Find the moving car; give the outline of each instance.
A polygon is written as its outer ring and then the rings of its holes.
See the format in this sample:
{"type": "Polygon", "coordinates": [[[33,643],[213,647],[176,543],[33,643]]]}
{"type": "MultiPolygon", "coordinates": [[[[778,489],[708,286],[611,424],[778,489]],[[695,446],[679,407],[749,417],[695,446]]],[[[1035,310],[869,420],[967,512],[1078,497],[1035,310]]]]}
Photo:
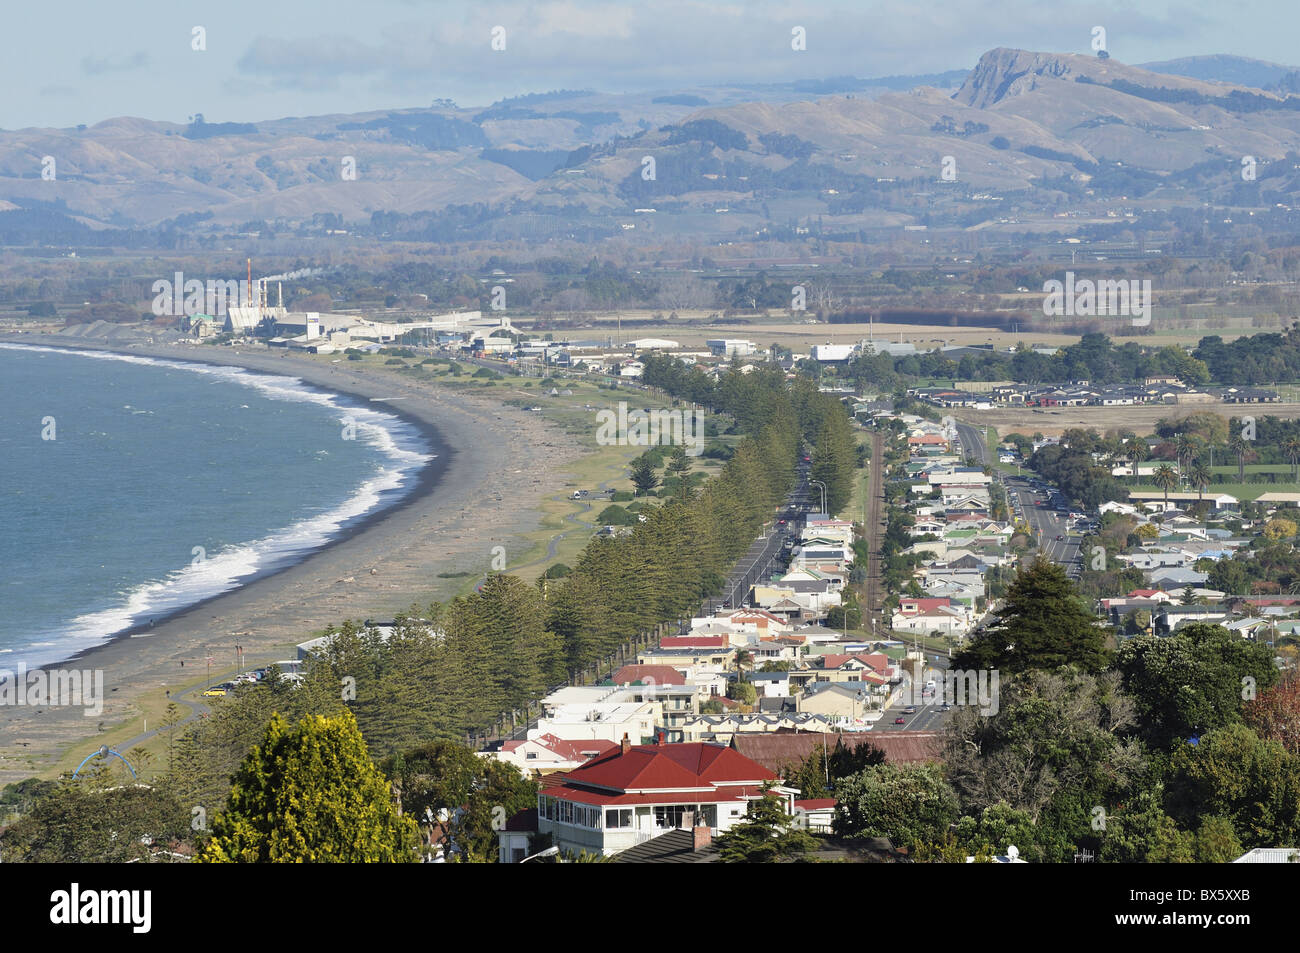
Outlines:
{"type": "Polygon", "coordinates": [[[1055,538],[1056,541],[1062,541],[1064,540],[1064,536],[1060,534],[1058,534],[1055,538]]]}
{"type": "Polygon", "coordinates": [[[902,717],[897,717],[894,722],[895,725],[902,725],[906,724],[906,719],[902,717]]]}

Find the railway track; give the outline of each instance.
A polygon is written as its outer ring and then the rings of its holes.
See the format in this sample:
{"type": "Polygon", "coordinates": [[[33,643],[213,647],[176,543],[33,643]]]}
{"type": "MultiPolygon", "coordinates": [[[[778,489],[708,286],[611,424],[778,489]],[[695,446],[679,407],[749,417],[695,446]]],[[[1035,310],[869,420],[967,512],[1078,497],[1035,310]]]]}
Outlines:
{"type": "Polygon", "coordinates": [[[872,618],[880,609],[880,591],[881,581],[880,546],[883,529],[884,496],[883,489],[883,434],[874,431],[871,436],[871,456],[868,475],[868,512],[865,530],[869,554],[867,572],[865,605],[872,618]]]}

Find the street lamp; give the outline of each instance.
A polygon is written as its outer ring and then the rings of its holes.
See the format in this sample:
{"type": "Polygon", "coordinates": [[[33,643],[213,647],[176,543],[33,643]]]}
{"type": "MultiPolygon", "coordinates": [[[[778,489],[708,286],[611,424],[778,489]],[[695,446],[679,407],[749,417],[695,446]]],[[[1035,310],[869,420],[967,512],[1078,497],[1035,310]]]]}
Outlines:
{"type": "Polygon", "coordinates": [[[558,847],[552,846],[530,856],[524,858],[518,863],[524,863],[537,858],[557,856],[560,853],[558,847]]]}
{"type": "Polygon", "coordinates": [[[824,482],[815,480],[808,480],[810,484],[819,486],[821,489],[821,493],[822,507],[820,512],[824,515],[829,516],[826,509],[826,486],[824,482]]]}

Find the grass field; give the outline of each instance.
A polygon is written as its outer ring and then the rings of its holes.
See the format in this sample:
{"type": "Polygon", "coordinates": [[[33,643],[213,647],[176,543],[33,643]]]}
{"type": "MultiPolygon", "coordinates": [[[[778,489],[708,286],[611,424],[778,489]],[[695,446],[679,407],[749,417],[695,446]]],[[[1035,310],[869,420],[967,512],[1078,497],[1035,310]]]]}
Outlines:
{"type": "MultiPolygon", "coordinates": [[[[1298,492],[1300,488],[1296,484],[1238,483],[1217,483],[1206,488],[1205,493],[1209,495],[1220,493],[1231,495],[1242,501],[1253,500],[1259,496],[1270,491],[1283,492],[1298,492]]],[[[1141,484],[1127,487],[1132,490],[1142,492],[1163,493],[1161,489],[1152,484],[1141,484]]],[[[1193,488],[1183,488],[1172,492],[1198,492],[1193,488]]]]}
{"type": "Polygon", "coordinates": [[[869,470],[871,435],[869,431],[858,431],[856,435],[860,446],[866,446],[868,465],[856,472],[852,494],[849,502],[842,516],[854,522],[862,523],[865,528],[866,518],[867,494],[870,475],[869,470]]]}

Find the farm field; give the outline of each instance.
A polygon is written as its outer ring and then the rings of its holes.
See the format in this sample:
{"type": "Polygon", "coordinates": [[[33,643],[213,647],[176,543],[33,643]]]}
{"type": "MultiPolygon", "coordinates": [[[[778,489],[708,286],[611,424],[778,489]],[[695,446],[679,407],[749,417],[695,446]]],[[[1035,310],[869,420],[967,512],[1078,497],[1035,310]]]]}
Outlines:
{"type": "Polygon", "coordinates": [[[996,408],[992,410],[963,409],[951,411],[954,417],[976,426],[996,426],[1004,436],[1015,431],[1029,436],[1038,431],[1049,436],[1058,436],[1071,427],[1093,428],[1101,432],[1113,429],[1129,429],[1139,433],[1150,433],[1159,419],[1184,417],[1192,413],[1211,412],[1226,418],[1253,413],[1257,416],[1273,416],[1283,419],[1300,418],[1300,403],[1250,404],[1232,404],[1214,402],[1201,404],[1153,404],[1111,407],[1090,406],[1055,408],[996,408]]]}
{"type": "MultiPolygon", "coordinates": [[[[869,337],[884,341],[913,343],[921,352],[946,345],[1012,347],[1022,342],[1030,346],[1065,346],[1078,343],[1081,335],[1035,330],[1009,332],[997,327],[928,325],[896,323],[825,323],[813,318],[798,320],[787,313],[706,324],[685,322],[704,322],[719,312],[715,309],[679,310],[677,321],[663,317],[663,309],[613,311],[585,316],[599,336],[613,335],[618,344],[644,337],[665,337],[679,342],[684,347],[704,347],[705,340],[720,337],[748,339],[765,348],[774,343],[801,351],[815,344],[854,344],[869,337]],[[619,326],[636,322],[639,326],[619,326]]],[[[1277,327],[1257,328],[1248,319],[1223,323],[1210,319],[1186,323],[1193,326],[1148,328],[1141,333],[1125,322],[1103,330],[1117,344],[1133,341],[1148,345],[1195,345],[1205,336],[1218,335],[1226,341],[1263,331],[1278,331],[1277,327]]],[[[582,330],[563,332],[574,338],[584,337],[582,330]]],[[[1294,399],[1300,400],[1300,386],[1294,399]]]]}

